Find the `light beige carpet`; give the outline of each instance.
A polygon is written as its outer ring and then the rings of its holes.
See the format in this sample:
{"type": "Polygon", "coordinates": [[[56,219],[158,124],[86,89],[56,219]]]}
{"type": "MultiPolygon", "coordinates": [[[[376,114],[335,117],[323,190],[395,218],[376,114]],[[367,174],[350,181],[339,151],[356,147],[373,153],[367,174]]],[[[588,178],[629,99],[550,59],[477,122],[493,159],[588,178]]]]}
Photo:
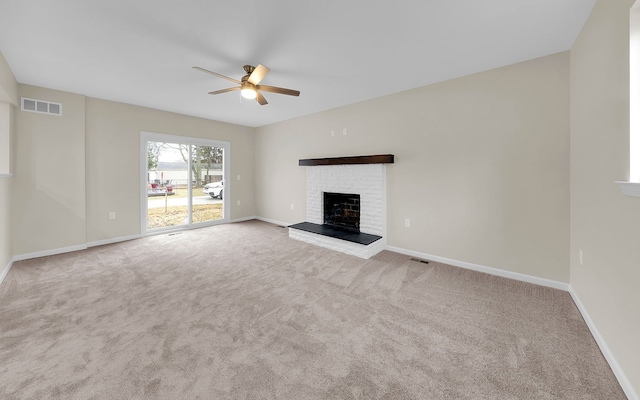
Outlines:
{"type": "Polygon", "coordinates": [[[92,248],[88,250],[15,263],[0,290],[0,399],[197,399],[621,399],[625,397],[568,293],[434,263],[422,264],[390,251],[366,261],[289,239],[286,229],[258,221],[248,221],[92,248]]]}

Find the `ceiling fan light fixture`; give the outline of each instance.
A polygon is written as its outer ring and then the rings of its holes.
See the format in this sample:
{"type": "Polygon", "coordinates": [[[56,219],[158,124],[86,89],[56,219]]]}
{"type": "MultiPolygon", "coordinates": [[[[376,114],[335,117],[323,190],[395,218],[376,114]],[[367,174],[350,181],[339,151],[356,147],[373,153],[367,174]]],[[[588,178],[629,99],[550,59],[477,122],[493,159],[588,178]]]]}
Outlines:
{"type": "Polygon", "coordinates": [[[243,85],[241,90],[241,94],[243,98],[250,99],[254,99],[257,97],[257,93],[255,89],[252,87],[248,85],[243,85]]]}
{"type": "Polygon", "coordinates": [[[263,106],[269,104],[262,94],[263,91],[292,96],[299,96],[299,91],[272,86],[258,85],[271,69],[260,64],[256,67],[246,64],[243,68],[247,74],[239,80],[199,67],[195,66],[193,68],[230,81],[235,83],[239,86],[209,92],[209,94],[214,95],[240,90],[242,98],[251,99],[255,99],[259,105],[263,106]]]}

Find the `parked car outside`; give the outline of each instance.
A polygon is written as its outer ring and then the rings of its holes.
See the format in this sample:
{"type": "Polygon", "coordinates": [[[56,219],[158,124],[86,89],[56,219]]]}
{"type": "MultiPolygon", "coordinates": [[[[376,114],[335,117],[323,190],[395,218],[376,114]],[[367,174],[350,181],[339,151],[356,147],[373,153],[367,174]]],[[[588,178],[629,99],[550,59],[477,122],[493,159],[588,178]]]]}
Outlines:
{"type": "Polygon", "coordinates": [[[224,198],[223,197],[223,192],[224,180],[222,180],[222,181],[205,184],[202,191],[206,194],[209,194],[212,198],[216,198],[217,197],[220,199],[224,198]]]}

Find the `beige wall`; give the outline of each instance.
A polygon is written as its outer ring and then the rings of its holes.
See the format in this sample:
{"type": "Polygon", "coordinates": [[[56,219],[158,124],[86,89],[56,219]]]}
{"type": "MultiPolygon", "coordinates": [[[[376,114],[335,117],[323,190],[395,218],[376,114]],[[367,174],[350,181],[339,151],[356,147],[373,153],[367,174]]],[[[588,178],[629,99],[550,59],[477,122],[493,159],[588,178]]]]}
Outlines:
{"type": "Polygon", "coordinates": [[[14,105],[18,105],[19,103],[18,88],[16,80],[6,60],[0,51],[0,102],[8,102],[14,105]]]}
{"type": "Polygon", "coordinates": [[[122,238],[140,234],[140,132],[145,131],[227,141],[231,143],[231,180],[229,184],[231,219],[253,216],[255,199],[253,189],[254,129],[118,103],[89,98],[79,95],[20,84],[19,90],[21,96],[63,103],[62,117],[18,111],[16,147],[16,168],[10,192],[14,205],[6,215],[13,214],[13,222],[11,230],[13,255],[23,255],[84,245],[91,242],[122,238]],[[108,220],[109,211],[116,211],[117,220],[108,220]],[[236,200],[241,200],[241,206],[236,205],[236,200]]]}
{"type": "Polygon", "coordinates": [[[0,101],[0,176],[10,175],[12,172],[12,153],[11,149],[12,145],[11,112],[11,111],[14,106],[10,103],[0,101]]]}
{"type": "Polygon", "coordinates": [[[86,243],[85,224],[85,148],[84,137],[85,115],[85,96],[25,85],[19,85],[20,96],[62,103],[63,116],[58,116],[18,111],[16,127],[16,147],[15,170],[12,186],[12,230],[14,255],[18,255],[76,246],[81,246],[86,243]]]}
{"type": "Polygon", "coordinates": [[[640,198],[623,196],[613,181],[629,179],[629,10],[634,0],[613,1],[599,0],[571,51],[571,285],[637,393],[640,393],[640,278],[640,198]],[[583,250],[583,265],[579,265],[579,249],[583,250]]]}
{"type": "Polygon", "coordinates": [[[396,155],[396,163],[387,167],[387,244],[405,249],[568,283],[569,209],[568,169],[569,132],[569,53],[558,54],[260,128],[256,132],[256,180],[257,214],[264,218],[290,223],[305,221],[305,169],[297,165],[298,159],[305,158],[390,153],[396,155]],[[404,218],[411,218],[411,228],[404,228],[404,218]]]}
{"type": "MultiPolygon", "coordinates": [[[[15,106],[18,102],[17,97],[18,86],[12,72],[2,54],[0,52],[0,102],[2,107],[9,110],[8,120],[4,120],[7,116],[6,115],[0,121],[0,156],[2,159],[0,163],[6,167],[7,165],[11,166],[14,154],[15,128],[14,120],[16,115],[15,106]]],[[[13,256],[11,234],[11,217],[12,213],[11,200],[11,189],[12,177],[4,176],[0,178],[0,275],[9,264],[13,256]]],[[[8,172],[0,170],[0,174],[8,172]]]]}
{"type": "Polygon", "coordinates": [[[11,247],[11,222],[10,218],[11,214],[11,200],[10,198],[11,180],[7,178],[0,178],[0,275],[8,265],[13,255],[11,247]]]}
{"type": "Polygon", "coordinates": [[[231,196],[228,203],[231,208],[231,219],[253,216],[255,212],[254,181],[254,130],[251,128],[124,104],[91,98],[87,98],[86,116],[87,162],[87,234],[89,242],[140,234],[140,184],[140,131],[226,141],[231,143],[231,180],[228,184],[231,196]],[[109,220],[109,211],[116,211],[117,220],[109,220]],[[241,200],[241,205],[237,207],[237,200],[241,200]],[[237,174],[242,178],[237,180],[237,174]]]}
{"type": "MultiPolygon", "coordinates": [[[[11,231],[11,217],[12,213],[11,192],[11,186],[13,177],[8,176],[0,177],[0,276],[13,258],[11,231]]],[[[1,157],[5,157],[11,160],[14,134],[15,131],[13,122],[15,118],[15,106],[9,105],[9,121],[2,121],[0,123],[7,122],[10,138],[10,149],[3,149],[1,157]],[[9,152],[8,157],[6,152],[9,152]]],[[[0,108],[4,104],[0,103],[0,108]]]]}
{"type": "Polygon", "coordinates": [[[17,92],[18,85],[9,66],[0,51],[0,176],[4,176],[12,174],[13,170],[13,161],[14,127],[15,109],[19,102],[17,92]]]}

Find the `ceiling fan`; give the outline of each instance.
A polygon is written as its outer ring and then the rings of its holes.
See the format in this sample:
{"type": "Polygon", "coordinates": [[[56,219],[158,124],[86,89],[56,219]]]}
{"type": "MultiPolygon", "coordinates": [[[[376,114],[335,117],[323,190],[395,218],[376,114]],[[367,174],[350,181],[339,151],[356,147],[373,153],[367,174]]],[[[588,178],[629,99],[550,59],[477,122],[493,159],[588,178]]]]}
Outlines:
{"type": "Polygon", "coordinates": [[[243,68],[246,74],[239,80],[196,66],[193,68],[233,82],[241,86],[214,91],[207,93],[214,95],[233,91],[240,90],[243,97],[249,99],[255,99],[261,105],[266,105],[267,101],[259,91],[269,92],[293,96],[299,96],[299,91],[279,87],[259,85],[263,78],[267,75],[270,69],[260,64],[256,67],[249,65],[244,65],[243,68]]]}

